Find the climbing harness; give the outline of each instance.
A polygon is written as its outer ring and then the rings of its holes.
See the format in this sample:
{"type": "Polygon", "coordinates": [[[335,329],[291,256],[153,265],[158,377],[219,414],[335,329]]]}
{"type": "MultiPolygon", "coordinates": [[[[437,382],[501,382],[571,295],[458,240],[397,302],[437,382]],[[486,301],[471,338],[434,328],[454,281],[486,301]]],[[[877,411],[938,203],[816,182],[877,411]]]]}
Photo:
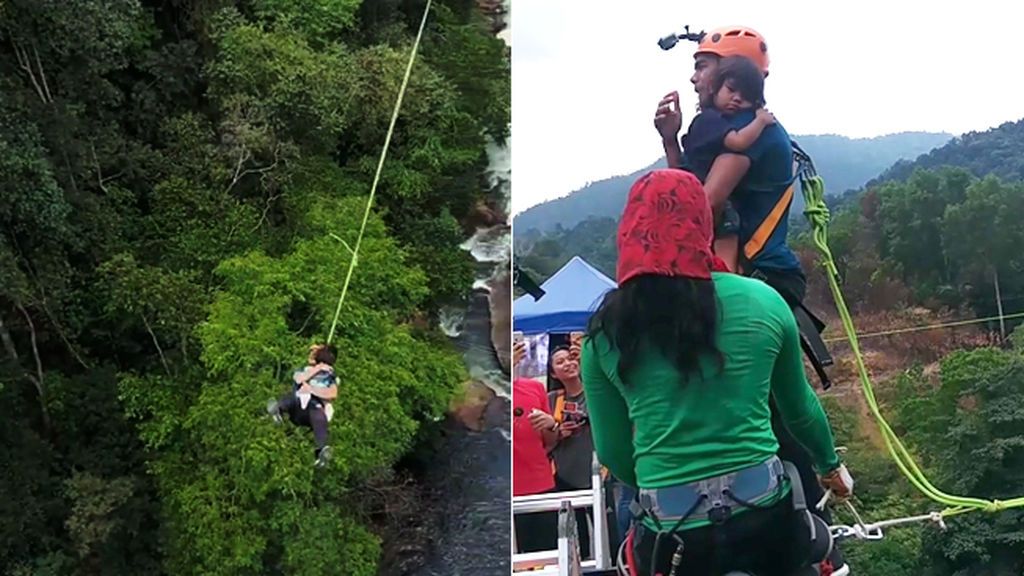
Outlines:
{"type": "MultiPolygon", "coordinates": [[[[635,531],[644,519],[650,519],[657,531],[650,561],[651,569],[656,565],[663,542],[667,539],[673,540],[676,546],[671,559],[669,576],[677,576],[685,546],[684,538],[678,532],[687,520],[709,520],[717,540],[722,537],[722,527],[732,515],[734,504],[742,508],[759,508],[764,506],[753,502],[761,501],[778,494],[785,485],[783,478],[785,471],[782,461],[774,457],[765,462],[733,473],[679,486],[656,489],[640,489],[635,500],[629,506],[634,518],[632,530],[623,545],[632,544],[635,531]],[[664,525],[669,522],[673,523],[667,531],[664,525]]],[[[630,567],[630,572],[635,573],[636,567],[635,562],[630,567]]]]}
{"type": "Polygon", "coordinates": [[[635,517],[648,517],[657,524],[690,520],[708,519],[713,523],[730,515],[730,509],[727,500],[751,502],[757,502],[776,494],[783,485],[784,467],[779,457],[773,457],[765,462],[736,472],[683,485],[654,489],[640,489],[631,509],[635,517]]]}
{"type": "Polygon", "coordinates": [[[733,513],[732,504],[738,505],[737,510],[771,507],[776,502],[768,498],[789,486],[792,508],[803,520],[806,531],[808,563],[812,565],[824,561],[832,551],[834,539],[833,532],[822,519],[810,512],[799,474],[792,463],[773,457],[764,463],[726,475],[676,487],[651,490],[641,489],[630,507],[633,518],[632,527],[619,548],[617,556],[617,569],[619,576],[639,576],[634,547],[636,530],[644,518],[650,518],[657,530],[650,565],[652,570],[656,564],[662,542],[670,538],[675,542],[676,548],[671,559],[669,576],[675,576],[682,564],[685,541],[678,531],[686,520],[708,519],[716,532],[715,539],[721,540],[721,528],[733,513]],[[666,531],[663,523],[674,522],[672,527],[666,531]]]}

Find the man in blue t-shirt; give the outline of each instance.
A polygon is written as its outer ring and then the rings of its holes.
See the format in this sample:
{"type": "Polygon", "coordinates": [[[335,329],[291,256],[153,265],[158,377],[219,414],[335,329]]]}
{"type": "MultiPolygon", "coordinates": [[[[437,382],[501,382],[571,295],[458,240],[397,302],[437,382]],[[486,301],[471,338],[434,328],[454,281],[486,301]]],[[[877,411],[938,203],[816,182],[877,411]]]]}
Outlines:
{"type": "Polygon", "coordinates": [[[283,422],[282,414],[287,414],[290,420],[296,425],[309,427],[313,432],[315,447],[314,454],[316,466],[325,466],[331,456],[331,449],[328,443],[328,427],[333,408],[331,404],[337,396],[337,380],[333,366],[336,360],[336,353],[332,346],[325,344],[315,344],[310,347],[306,368],[293,372],[292,389],[280,398],[268,400],[267,411],[276,423],[283,422]]]}
{"type": "MultiPolygon", "coordinates": [[[[793,309],[803,333],[820,332],[825,326],[803,307],[807,281],[798,259],[787,243],[789,213],[796,184],[792,140],[778,121],[765,128],[755,143],[743,152],[730,152],[718,155],[703,183],[712,207],[717,210],[729,201],[738,222],[727,220],[716,224],[716,233],[738,230],[740,248],[738,258],[725,262],[732,270],[760,279],[775,288],[793,309]]],[[[768,57],[766,43],[761,36],[749,28],[736,27],[711,32],[702,40],[694,57],[694,72],[690,79],[698,95],[701,107],[706,108],[711,104],[713,79],[720,59],[731,56],[743,56],[752,60],[768,77],[768,57]]],[[[660,101],[654,123],[661,136],[669,166],[687,170],[678,135],[682,126],[678,92],[671,92],[660,101]]],[[[817,502],[824,494],[811,465],[808,454],[783,426],[771,401],[773,426],[780,445],[779,456],[796,464],[809,502],[817,502]]],[[[816,343],[804,345],[824,385],[828,385],[827,376],[821,367],[832,362],[818,336],[816,343]]],[[[848,574],[850,570],[837,547],[827,560],[834,575],[848,574]]],[[[731,120],[733,128],[738,129],[753,121],[754,114],[736,114],[731,120]]],[[[827,510],[814,512],[831,524],[831,515],[827,510]]]]}
{"type": "MultiPolygon", "coordinates": [[[[783,126],[777,121],[765,128],[753,145],[743,152],[727,152],[718,157],[704,180],[704,185],[715,210],[730,201],[739,223],[725,219],[719,229],[738,229],[740,243],[739,261],[726,261],[730,268],[763,279],[777,289],[792,307],[798,306],[805,295],[806,279],[797,257],[787,244],[789,212],[796,180],[793,167],[793,152],[790,138],[783,126]]],[[[673,92],[660,102],[655,124],[661,134],[669,165],[685,169],[686,165],[678,139],[681,121],[678,104],[678,93],[673,92]]],[[[715,53],[699,52],[695,55],[695,73],[691,79],[704,107],[710,104],[712,79],[720,57],[715,53]]],[[[730,118],[732,128],[739,130],[754,120],[754,113],[739,113],[730,118]]]]}

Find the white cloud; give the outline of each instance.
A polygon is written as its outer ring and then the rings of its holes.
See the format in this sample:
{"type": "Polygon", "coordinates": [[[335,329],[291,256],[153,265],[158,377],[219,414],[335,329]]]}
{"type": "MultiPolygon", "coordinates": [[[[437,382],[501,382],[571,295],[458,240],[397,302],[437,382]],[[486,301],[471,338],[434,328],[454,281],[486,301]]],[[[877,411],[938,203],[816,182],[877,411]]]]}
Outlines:
{"type": "Polygon", "coordinates": [[[696,102],[689,80],[694,43],[682,43],[667,53],[657,46],[656,40],[689,24],[694,31],[730,24],[750,25],[766,37],[772,64],[765,91],[769,107],[791,134],[832,133],[860,137],[914,130],[961,132],[986,129],[1024,117],[1023,79],[1016,59],[1022,52],[1019,31],[1020,9],[988,0],[969,2],[905,2],[873,0],[851,3],[737,1],[696,3],[677,0],[652,0],[634,3],[575,0],[516,0],[513,32],[513,130],[515,134],[513,212],[564,195],[590,181],[639,169],[662,154],[652,120],[660,96],[676,88],[683,96],[683,112],[692,110],[696,102]]]}

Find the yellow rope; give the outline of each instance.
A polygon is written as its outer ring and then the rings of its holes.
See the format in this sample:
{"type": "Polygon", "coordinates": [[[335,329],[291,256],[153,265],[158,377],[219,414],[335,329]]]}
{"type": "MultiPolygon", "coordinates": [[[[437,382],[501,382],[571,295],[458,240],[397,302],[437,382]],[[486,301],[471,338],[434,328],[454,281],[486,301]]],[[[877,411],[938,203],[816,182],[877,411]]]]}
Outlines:
{"type": "Polygon", "coordinates": [[[828,209],[824,201],[824,182],[818,175],[805,176],[801,178],[801,186],[806,202],[805,214],[812,225],[812,235],[815,244],[822,256],[822,261],[833,297],[856,362],[866,402],[879,427],[886,446],[897,466],[911,484],[927,497],[949,507],[941,512],[941,516],[951,516],[974,510],[982,510],[993,512],[1010,508],[1024,506],[1024,496],[1003,501],[952,495],[943,492],[931,484],[880,412],[859,344],[854,325],[839,286],[837,269],[827,241],[828,209]]]}
{"type": "Polygon", "coordinates": [[[357,264],[359,251],[373,203],[387,153],[411,74],[412,69],[432,4],[432,0],[427,0],[419,28],[410,55],[403,79],[393,111],[385,140],[380,156],[358,236],[354,248],[351,248],[352,256],[336,309],[327,341],[329,345],[333,340],[340,314],[354,270],[357,264]]]}

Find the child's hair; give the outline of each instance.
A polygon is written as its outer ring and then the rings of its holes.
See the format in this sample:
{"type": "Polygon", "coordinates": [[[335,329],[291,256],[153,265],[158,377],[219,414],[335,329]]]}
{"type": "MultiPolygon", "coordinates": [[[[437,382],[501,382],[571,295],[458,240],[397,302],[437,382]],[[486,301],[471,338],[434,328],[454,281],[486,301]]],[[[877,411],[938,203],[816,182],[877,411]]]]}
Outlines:
{"type": "Polygon", "coordinates": [[[749,101],[756,107],[761,107],[765,105],[764,90],[764,78],[763,74],[753,61],[745,57],[740,56],[724,57],[718,64],[713,83],[713,94],[717,94],[726,82],[730,83],[731,88],[740,93],[745,100],[749,101]]]}
{"type": "Polygon", "coordinates": [[[334,345],[322,344],[317,347],[314,356],[316,362],[333,366],[336,360],[336,353],[334,345]]]}

